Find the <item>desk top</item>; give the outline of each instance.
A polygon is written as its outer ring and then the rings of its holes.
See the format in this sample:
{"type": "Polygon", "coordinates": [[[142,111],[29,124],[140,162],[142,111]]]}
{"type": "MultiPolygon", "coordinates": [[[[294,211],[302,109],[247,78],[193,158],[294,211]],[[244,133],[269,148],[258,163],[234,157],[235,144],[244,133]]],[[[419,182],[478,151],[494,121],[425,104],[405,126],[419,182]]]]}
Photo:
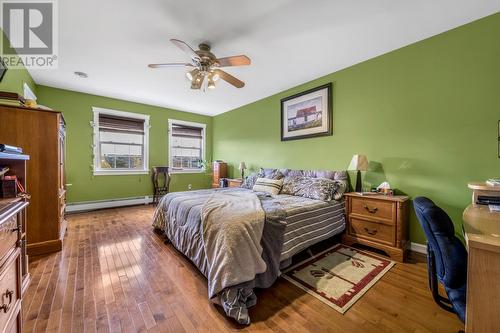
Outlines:
{"type": "Polygon", "coordinates": [[[466,208],[463,214],[465,237],[468,248],[473,247],[500,253],[500,212],[490,212],[488,205],[476,205],[472,204],[466,208]]]}
{"type": "Polygon", "coordinates": [[[489,185],[485,182],[471,182],[467,184],[469,188],[474,190],[487,191],[500,192],[500,186],[493,186],[489,185]]]}

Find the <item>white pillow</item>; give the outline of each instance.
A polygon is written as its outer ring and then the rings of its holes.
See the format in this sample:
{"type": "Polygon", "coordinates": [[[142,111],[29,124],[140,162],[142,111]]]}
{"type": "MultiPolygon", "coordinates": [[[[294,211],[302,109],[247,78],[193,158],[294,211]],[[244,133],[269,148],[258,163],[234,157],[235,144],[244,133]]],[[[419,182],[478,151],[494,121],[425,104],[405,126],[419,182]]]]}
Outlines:
{"type": "Polygon", "coordinates": [[[264,192],[268,193],[272,195],[278,195],[283,185],[283,179],[276,180],[274,179],[262,178],[258,178],[255,183],[255,184],[252,189],[256,192],[264,192]]]}

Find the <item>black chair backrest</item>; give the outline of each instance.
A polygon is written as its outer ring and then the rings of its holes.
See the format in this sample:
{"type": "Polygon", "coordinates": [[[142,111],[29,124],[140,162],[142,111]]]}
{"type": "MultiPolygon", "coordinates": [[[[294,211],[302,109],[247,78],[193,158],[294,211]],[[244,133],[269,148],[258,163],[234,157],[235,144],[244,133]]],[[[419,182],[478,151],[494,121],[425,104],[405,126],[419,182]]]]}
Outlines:
{"type": "Polygon", "coordinates": [[[453,223],[448,215],[439,207],[434,204],[430,199],[423,197],[416,197],[414,201],[415,212],[428,240],[428,248],[434,253],[435,259],[437,276],[441,283],[450,288],[457,288],[466,284],[467,272],[467,253],[465,247],[455,235],[453,223]]]}
{"type": "Polygon", "coordinates": [[[169,172],[168,174],[169,167],[153,167],[152,170],[152,178],[153,184],[155,189],[159,188],[162,189],[168,189],[170,180],[169,172]]]}

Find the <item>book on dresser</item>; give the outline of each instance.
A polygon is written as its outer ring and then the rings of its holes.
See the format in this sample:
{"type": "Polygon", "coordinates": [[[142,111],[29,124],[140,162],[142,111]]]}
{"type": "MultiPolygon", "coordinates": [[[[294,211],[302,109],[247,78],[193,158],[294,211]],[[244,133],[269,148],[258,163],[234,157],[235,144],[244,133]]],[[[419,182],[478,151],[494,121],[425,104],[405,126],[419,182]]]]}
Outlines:
{"type": "MultiPolygon", "coordinates": [[[[19,193],[14,197],[0,197],[0,300],[3,302],[0,305],[4,320],[0,320],[0,331],[5,332],[22,332],[22,317],[21,306],[23,296],[29,284],[30,278],[28,270],[28,258],[26,254],[26,210],[29,204],[27,193],[19,193]]],[[[1,177],[11,176],[15,176],[20,186],[24,189],[28,188],[26,171],[29,156],[20,154],[11,154],[0,152],[0,165],[8,167],[8,171],[1,177]]]]}
{"type": "Polygon", "coordinates": [[[65,211],[65,175],[64,171],[65,153],[65,122],[61,112],[20,107],[0,105],[0,143],[12,146],[22,147],[24,153],[30,156],[30,161],[27,166],[27,182],[29,186],[28,191],[31,195],[30,204],[27,209],[28,219],[27,242],[27,251],[29,255],[39,255],[58,251],[62,249],[62,242],[66,228],[65,211]]]}

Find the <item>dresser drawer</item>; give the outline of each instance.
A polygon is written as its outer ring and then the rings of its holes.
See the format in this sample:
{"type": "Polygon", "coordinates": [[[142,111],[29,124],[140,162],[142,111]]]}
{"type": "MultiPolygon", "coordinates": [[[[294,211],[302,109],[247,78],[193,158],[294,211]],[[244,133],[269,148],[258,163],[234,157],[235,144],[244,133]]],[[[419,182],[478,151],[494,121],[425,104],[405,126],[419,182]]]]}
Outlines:
{"type": "Polygon", "coordinates": [[[0,259],[5,257],[12,248],[14,248],[16,243],[18,239],[18,227],[17,214],[13,214],[13,215],[7,218],[4,222],[0,224],[0,259]]]}
{"type": "Polygon", "coordinates": [[[391,202],[379,200],[374,200],[356,197],[351,199],[351,213],[359,215],[382,219],[389,221],[395,221],[395,205],[391,202]]]}
{"type": "Polygon", "coordinates": [[[18,249],[5,263],[0,273],[0,328],[5,328],[10,317],[12,316],[13,312],[18,310],[18,304],[20,301],[20,292],[19,288],[20,282],[20,250],[18,249]]]}
{"type": "Polygon", "coordinates": [[[359,219],[352,217],[350,219],[350,234],[353,235],[389,245],[395,245],[395,227],[385,224],[359,219]]]}

